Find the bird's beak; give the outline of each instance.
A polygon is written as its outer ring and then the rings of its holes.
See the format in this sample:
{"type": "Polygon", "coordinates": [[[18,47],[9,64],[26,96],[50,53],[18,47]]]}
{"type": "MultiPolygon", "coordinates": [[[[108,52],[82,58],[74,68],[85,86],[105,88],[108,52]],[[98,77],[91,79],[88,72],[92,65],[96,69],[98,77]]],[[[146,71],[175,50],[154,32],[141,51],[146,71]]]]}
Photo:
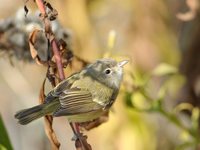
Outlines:
{"type": "Polygon", "coordinates": [[[129,62],[127,61],[129,60],[126,60],[118,62],[118,66],[121,67],[122,67],[129,62]]]}

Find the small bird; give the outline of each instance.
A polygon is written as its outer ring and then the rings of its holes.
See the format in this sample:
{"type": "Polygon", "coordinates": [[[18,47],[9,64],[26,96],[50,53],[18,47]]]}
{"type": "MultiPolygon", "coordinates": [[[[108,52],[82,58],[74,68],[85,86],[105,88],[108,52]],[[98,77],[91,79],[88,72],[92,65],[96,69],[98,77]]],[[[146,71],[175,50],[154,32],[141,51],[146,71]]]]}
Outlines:
{"type": "Polygon", "coordinates": [[[25,125],[37,119],[49,114],[55,117],[62,116],[66,116],[69,122],[77,122],[79,123],[84,122],[91,121],[101,116],[104,112],[109,110],[116,98],[118,94],[123,75],[123,66],[129,61],[125,60],[120,62],[118,62],[112,59],[104,59],[106,58],[95,61],[97,62],[89,65],[84,69],[79,72],[72,75],[58,84],[52,91],[50,91],[45,99],[44,103],[27,109],[22,110],[16,113],[15,116],[20,124],[25,125]]]}

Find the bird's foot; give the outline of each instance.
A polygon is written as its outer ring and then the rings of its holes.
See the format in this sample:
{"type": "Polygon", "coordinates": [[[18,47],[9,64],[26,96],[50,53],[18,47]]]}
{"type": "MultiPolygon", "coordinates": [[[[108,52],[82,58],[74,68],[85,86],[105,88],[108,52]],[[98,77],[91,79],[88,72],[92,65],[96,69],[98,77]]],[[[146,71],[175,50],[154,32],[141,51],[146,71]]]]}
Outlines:
{"type": "Polygon", "coordinates": [[[74,141],[79,140],[77,139],[82,139],[83,135],[82,133],[75,133],[71,140],[74,141]]]}

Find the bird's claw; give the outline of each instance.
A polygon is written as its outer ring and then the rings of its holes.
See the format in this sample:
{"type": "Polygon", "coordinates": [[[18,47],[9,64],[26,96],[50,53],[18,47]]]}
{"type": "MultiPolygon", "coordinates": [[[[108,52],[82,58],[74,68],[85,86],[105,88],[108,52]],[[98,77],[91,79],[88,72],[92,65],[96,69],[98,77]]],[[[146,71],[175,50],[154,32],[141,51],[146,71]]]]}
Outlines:
{"type": "Polygon", "coordinates": [[[74,141],[75,141],[82,138],[83,134],[82,136],[82,133],[75,133],[71,140],[74,141]]]}

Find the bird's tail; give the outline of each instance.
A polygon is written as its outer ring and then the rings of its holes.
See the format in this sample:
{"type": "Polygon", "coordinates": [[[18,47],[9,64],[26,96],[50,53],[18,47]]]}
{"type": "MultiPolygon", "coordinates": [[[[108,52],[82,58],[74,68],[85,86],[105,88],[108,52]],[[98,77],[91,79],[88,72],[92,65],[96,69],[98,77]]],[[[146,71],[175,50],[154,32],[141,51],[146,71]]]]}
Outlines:
{"type": "Polygon", "coordinates": [[[31,108],[25,109],[20,111],[15,114],[15,118],[19,120],[18,121],[21,125],[25,125],[31,122],[44,116],[48,114],[50,114],[59,108],[60,106],[59,100],[56,99],[48,103],[38,105],[31,108]]]}
{"type": "Polygon", "coordinates": [[[15,118],[19,120],[18,121],[20,124],[25,125],[39,118],[40,118],[45,115],[43,109],[45,106],[45,104],[40,104],[42,105],[35,106],[31,108],[25,109],[20,111],[15,114],[15,118]]]}

